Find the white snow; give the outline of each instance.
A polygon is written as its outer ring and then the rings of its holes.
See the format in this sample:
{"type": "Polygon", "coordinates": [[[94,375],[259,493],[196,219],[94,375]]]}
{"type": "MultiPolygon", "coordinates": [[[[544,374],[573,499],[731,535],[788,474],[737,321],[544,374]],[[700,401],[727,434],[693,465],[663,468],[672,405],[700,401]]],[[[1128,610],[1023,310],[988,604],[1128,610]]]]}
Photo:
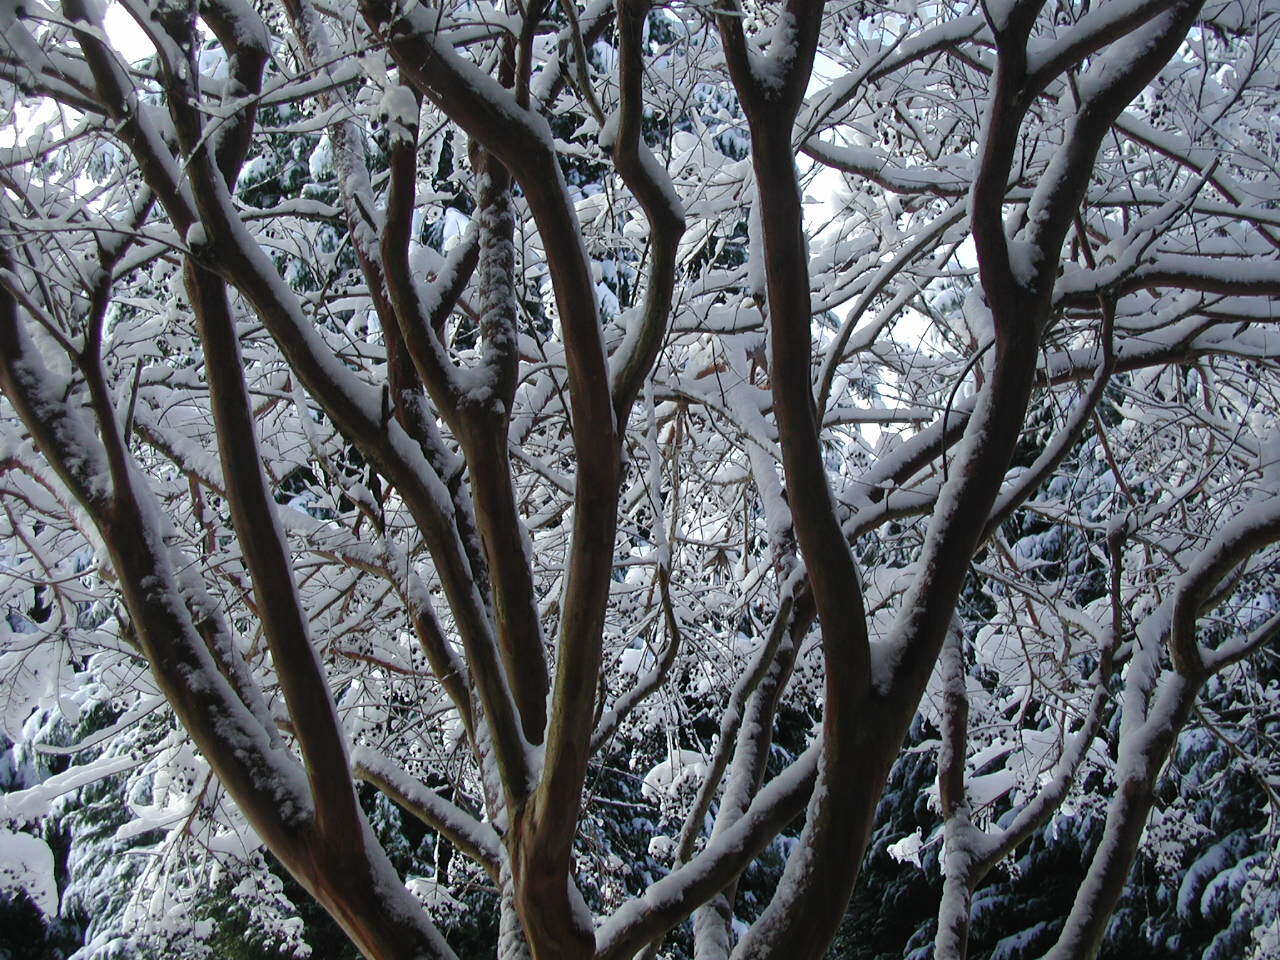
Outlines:
{"type": "Polygon", "coordinates": [[[918,868],[922,867],[920,856],[925,843],[918,827],[914,832],[891,844],[886,848],[886,852],[895,860],[901,863],[909,863],[918,868]]]}
{"type": "Polygon", "coordinates": [[[0,830],[0,890],[9,895],[24,891],[45,917],[52,918],[57,914],[59,898],[56,884],[54,858],[49,846],[42,840],[30,834],[0,830]]]}

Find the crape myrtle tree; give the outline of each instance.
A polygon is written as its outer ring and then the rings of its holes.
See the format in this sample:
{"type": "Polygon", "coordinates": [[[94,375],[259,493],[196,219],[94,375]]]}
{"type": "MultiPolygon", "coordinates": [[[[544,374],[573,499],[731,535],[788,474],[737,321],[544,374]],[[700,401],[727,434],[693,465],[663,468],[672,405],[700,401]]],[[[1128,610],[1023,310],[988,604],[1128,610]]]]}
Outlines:
{"type": "MultiPolygon", "coordinates": [[[[13,715],[105,702],[112,718],[95,742],[122,744],[6,800],[9,848],[54,795],[106,775],[130,774],[131,834],[157,836],[141,917],[174,928],[193,889],[230,876],[281,908],[262,853],[268,850],[371,959],[453,956],[436,922],[458,883],[497,890],[502,958],[655,957],[674,930],[697,957],[823,957],[850,901],[883,788],[918,710],[934,725],[944,878],[935,957],[965,956],[970,900],[993,868],[1072,802],[1104,806],[1107,825],[1048,955],[1095,956],[1142,842],[1165,767],[1207,684],[1237,684],[1232,725],[1275,712],[1263,665],[1278,626],[1273,543],[1280,537],[1274,297],[1280,294],[1280,153],[1274,48],[1280,12],[1269,0],[937,3],[484,3],[120,0],[146,48],[125,55],[96,0],[0,5],[7,124],[0,170],[0,361],[6,677],[13,715]],[[361,804],[371,786],[426,824],[455,855],[429,878],[400,876],[361,804]],[[741,922],[743,872],[766,850],[787,858],[765,904],[741,922]],[[634,849],[609,851],[601,824],[646,832],[634,849]]],[[[1251,948],[1264,953],[1278,932],[1261,921],[1251,948]]],[[[1250,768],[1274,778],[1263,748],[1250,768]]]]}

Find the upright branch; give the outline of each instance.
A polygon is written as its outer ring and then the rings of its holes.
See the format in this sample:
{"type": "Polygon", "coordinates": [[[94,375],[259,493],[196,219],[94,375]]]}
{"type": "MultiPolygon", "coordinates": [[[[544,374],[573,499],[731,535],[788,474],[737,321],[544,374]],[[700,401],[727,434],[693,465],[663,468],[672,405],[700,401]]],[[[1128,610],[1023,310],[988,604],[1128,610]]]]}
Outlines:
{"type": "Polygon", "coordinates": [[[592,949],[592,932],[583,925],[570,878],[572,844],[577,830],[577,810],[589,758],[596,679],[600,669],[602,635],[612,564],[620,466],[620,449],[591,271],[546,121],[488,75],[459,56],[439,31],[440,21],[421,6],[403,10],[376,0],[367,0],[361,9],[372,30],[386,41],[401,74],[509,170],[520,185],[544,246],[564,341],[576,459],[574,524],[566,567],[566,578],[542,774],[526,800],[515,794],[518,823],[507,838],[520,893],[517,901],[535,956],[583,956],[592,949]]]}
{"type": "Polygon", "coordinates": [[[717,20],[731,77],[748,120],[760,218],[769,333],[771,387],[794,526],[822,632],[825,685],[821,767],[799,846],[787,863],[787,878],[734,956],[769,957],[785,947],[795,957],[817,957],[824,954],[851,894],[875,805],[867,806],[866,784],[884,782],[889,760],[865,749],[872,692],[869,644],[858,573],[836,513],[827,479],[812,386],[813,339],[807,239],[792,142],[795,122],[811,72],[821,27],[822,3],[794,2],[780,12],[763,54],[753,50],[744,28],[741,8],[731,3],[717,7],[717,20]]]}
{"type": "Polygon", "coordinates": [[[619,105],[616,115],[606,123],[613,124],[612,160],[621,178],[640,203],[649,222],[651,248],[646,290],[643,304],[629,324],[626,337],[611,359],[611,383],[617,424],[626,425],[633,404],[656,359],[668,327],[676,278],[678,247],[685,230],[685,211],[666,170],[662,167],[641,135],[644,115],[644,65],[642,43],[645,20],[651,7],[650,0],[618,0],[617,12],[620,52],[619,75],[619,105]]]}
{"type": "MultiPolygon", "coordinates": [[[[258,603],[263,629],[274,658],[295,667],[282,677],[282,688],[310,780],[319,831],[337,841],[360,836],[362,821],[347,767],[347,747],[298,596],[283,535],[262,470],[251,405],[234,320],[224,280],[189,257],[185,265],[186,287],[201,337],[227,501],[258,603]]],[[[194,115],[198,90],[183,90],[181,76],[195,76],[193,23],[179,19],[166,31],[173,47],[183,52],[185,71],[172,64],[174,94],[169,100],[185,153],[203,155],[228,188],[235,183],[252,128],[252,113],[243,111],[227,136],[210,136],[194,115]]],[[[261,40],[266,31],[251,13],[241,10],[235,28],[228,26],[232,15],[223,9],[223,27],[237,35],[232,49],[236,79],[249,95],[260,88],[265,55],[261,40]],[[244,26],[245,41],[238,38],[244,26]]]]}

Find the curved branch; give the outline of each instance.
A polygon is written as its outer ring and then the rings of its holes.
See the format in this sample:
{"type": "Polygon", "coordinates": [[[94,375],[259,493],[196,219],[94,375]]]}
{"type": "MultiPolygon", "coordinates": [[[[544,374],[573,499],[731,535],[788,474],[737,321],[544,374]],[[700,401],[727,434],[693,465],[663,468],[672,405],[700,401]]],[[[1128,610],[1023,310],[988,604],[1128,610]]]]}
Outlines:
{"type": "Polygon", "coordinates": [[[626,424],[632,406],[657,356],[666,332],[676,277],[676,255],[685,227],[684,210],[669,177],[640,136],[644,113],[642,39],[645,20],[652,0],[619,0],[617,17],[620,49],[620,98],[613,158],[616,169],[643,209],[650,225],[651,257],[643,306],[628,326],[626,337],[611,359],[611,386],[617,424],[626,424]]]}
{"type": "Polygon", "coordinates": [[[351,763],[354,776],[374,786],[426,825],[439,833],[479,865],[497,882],[502,857],[499,837],[491,826],[476,819],[457,806],[402,771],[387,758],[367,748],[361,748],[353,752],[351,763]]]}

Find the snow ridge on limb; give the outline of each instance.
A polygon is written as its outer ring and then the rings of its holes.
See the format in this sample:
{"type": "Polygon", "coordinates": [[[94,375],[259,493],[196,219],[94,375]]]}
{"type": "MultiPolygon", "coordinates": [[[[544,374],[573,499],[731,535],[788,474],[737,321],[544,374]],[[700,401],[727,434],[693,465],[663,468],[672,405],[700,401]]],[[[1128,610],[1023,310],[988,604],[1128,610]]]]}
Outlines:
{"type": "MultiPolygon", "coordinates": [[[[462,241],[450,254],[430,290],[421,289],[409,264],[417,170],[417,141],[421,91],[396,86],[397,97],[413,104],[409,119],[400,121],[391,148],[391,175],[380,247],[383,262],[365,268],[371,289],[388,291],[380,312],[389,341],[398,419],[415,427],[413,433],[430,457],[439,446],[432,423],[405,398],[426,386],[439,412],[462,442],[472,478],[470,500],[457,485],[452,491],[463,546],[494,625],[497,644],[524,738],[530,744],[541,743],[546,720],[547,666],[531,577],[527,541],[515,505],[504,443],[518,371],[512,236],[515,222],[509,174],[500,162],[477,149],[472,160],[480,177],[477,216],[462,241]],[[481,287],[480,324],[483,352],[478,363],[470,367],[455,366],[443,346],[446,322],[473,274],[481,287]],[[483,553],[470,547],[477,538],[483,545],[483,553]]],[[[529,788],[521,782],[514,794],[529,788]]]]}
{"type": "Polygon", "coordinates": [[[351,763],[355,776],[375,786],[429,826],[437,830],[467,855],[482,865],[494,880],[498,880],[502,855],[499,836],[491,826],[479,821],[420,782],[406,775],[395,762],[367,747],[362,747],[352,752],[351,763]]]}
{"type": "Polygon", "coordinates": [[[1092,9],[1061,34],[1046,48],[1038,50],[1027,59],[1028,87],[1039,92],[1062,73],[1110,44],[1127,36],[1149,21],[1166,12],[1172,5],[1170,0],[1113,0],[1092,9]]]}
{"type": "Polygon", "coordinates": [[[798,816],[814,786],[822,746],[814,744],[785,770],[766,784],[740,819],[689,861],[649,887],[642,898],[627,902],[596,930],[596,957],[600,960],[624,960],[671,929],[736,878],[784,826],[798,816]]]}

